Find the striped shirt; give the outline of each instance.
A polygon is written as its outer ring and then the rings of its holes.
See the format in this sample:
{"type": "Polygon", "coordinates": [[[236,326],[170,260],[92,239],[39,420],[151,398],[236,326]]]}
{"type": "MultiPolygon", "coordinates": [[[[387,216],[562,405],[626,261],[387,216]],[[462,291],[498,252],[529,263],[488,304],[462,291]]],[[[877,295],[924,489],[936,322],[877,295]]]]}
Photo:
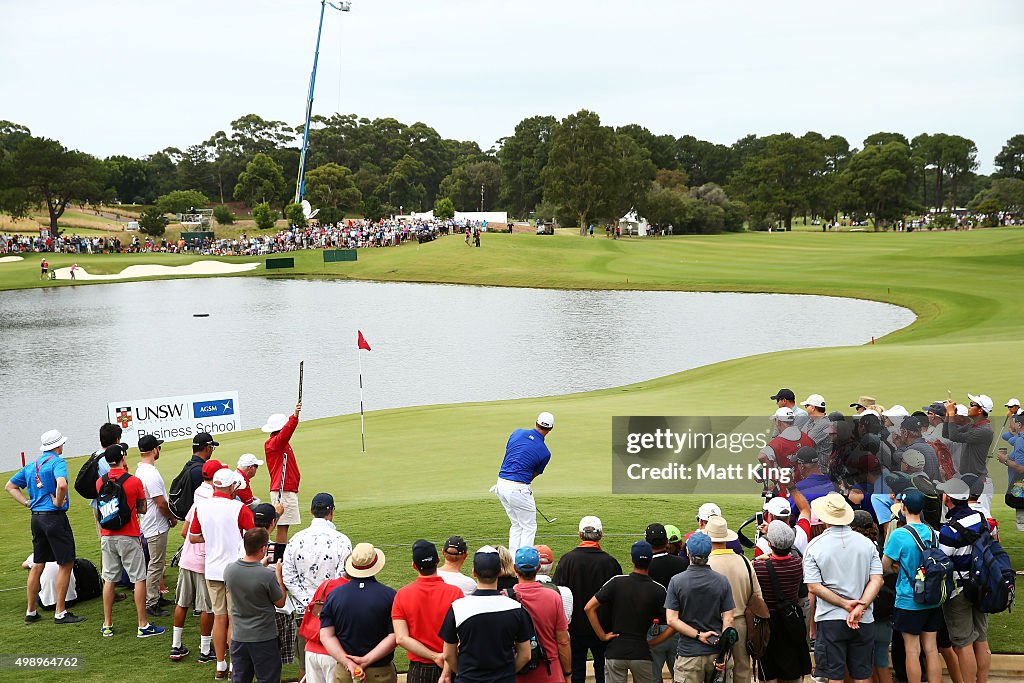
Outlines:
{"type": "Polygon", "coordinates": [[[762,591],[762,596],[769,609],[774,610],[778,608],[778,601],[767,565],[770,560],[775,572],[783,598],[797,605],[800,601],[799,594],[803,579],[803,561],[801,556],[793,554],[782,558],[770,555],[763,561],[754,561],[753,566],[762,591]]]}
{"type": "Polygon", "coordinates": [[[953,525],[955,523],[967,530],[978,533],[987,528],[987,520],[983,513],[972,509],[965,503],[957,505],[948,511],[946,523],[941,527],[939,537],[939,547],[947,556],[951,557],[958,586],[962,586],[964,581],[968,579],[971,563],[972,543],[967,541],[953,525]]]}

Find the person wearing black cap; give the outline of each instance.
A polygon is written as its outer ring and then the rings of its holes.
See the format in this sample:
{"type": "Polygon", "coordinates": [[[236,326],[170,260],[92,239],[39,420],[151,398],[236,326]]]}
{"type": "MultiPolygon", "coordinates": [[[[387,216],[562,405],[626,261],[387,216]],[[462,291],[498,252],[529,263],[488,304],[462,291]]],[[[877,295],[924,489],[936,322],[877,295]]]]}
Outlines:
{"type": "Polygon", "coordinates": [[[817,498],[821,497],[835,490],[834,484],[827,475],[822,474],[819,466],[818,453],[815,448],[804,446],[798,450],[795,458],[799,475],[796,482],[791,490],[791,518],[795,518],[800,511],[810,516],[810,504],[817,498]]]}
{"type": "Polygon", "coordinates": [[[346,561],[352,551],[352,543],[346,535],[338,531],[333,523],[335,506],[333,496],[328,493],[320,492],[313,497],[310,511],[313,517],[310,526],[295,534],[283,552],[282,576],[299,620],[317,588],[324,580],[336,578],[343,573],[346,561]]]}
{"type": "Polygon", "coordinates": [[[497,550],[491,546],[484,546],[475,553],[473,563],[478,586],[474,594],[456,600],[446,614],[439,634],[444,642],[443,650],[448,669],[456,674],[455,680],[461,683],[515,683],[517,673],[531,658],[530,641],[535,633],[530,617],[518,602],[500,593],[496,585],[502,565],[497,550]]]}
{"type": "Polygon", "coordinates": [[[651,544],[645,540],[635,542],[631,548],[633,570],[630,574],[611,577],[585,605],[585,612],[597,637],[608,645],[605,654],[605,680],[611,683],[626,683],[628,671],[635,683],[649,683],[654,680],[651,659],[651,649],[669,640],[673,634],[671,630],[660,631],[649,640],[652,624],[664,618],[664,606],[667,593],[665,587],[651,578],[648,571],[654,552],[651,544]],[[605,622],[610,625],[610,631],[606,631],[597,615],[599,607],[605,607],[605,622]]]}
{"type": "MultiPolygon", "coordinates": [[[[190,501],[194,501],[195,492],[203,482],[203,465],[210,460],[215,448],[219,445],[208,432],[199,432],[193,437],[192,446],[192,458],[184,464],[181,471],[172,482],[170,499],[180,498],[186,501],[186,506],[191,507],[190,501]],[[179,478],[186,472],[188,473],[187,484],[191,490],[180,492],[174,488],[179,482],[179,478]]],[[[178,510],[180,515],[182,510],[178,510]]]]}
{"type": "MultiPolygon", "coordinates": [[[[659,523],[652,523],[646,528],[645,539],[652,547],[653,556],[648,569],[649,576],[660,585],[667,587],[674,576],[686,570],[689,564],[688,557],[684,557],[668,552],[668,535],[665,526],[659,523]]],[[[668,625],[664,610],[657,626],[652,629],[652,633],[668,631],[673,635],[660,644],[651,647],[652,668],[654,680],[661,680],[663,669],[667,666],[670,676],[674,670],[675,653],[677,647],[678,635],[668,625]]]]}
{"type": "Polygon", "coordinates": [[[147,589],[147,613],[151,616],[170,616],[163,606],[170,603],[161,597],[160,587],[165,569],[169,529],[177,524],[177,519],[169,509],[164,481],[155,464],[160,457],[162,441],[149,434],[139,437],[138,444],[141,458],[134,475],[142,482],[145,491],[146,505],[146,512],[140,519],[141,531],[146,540],[149,556],[146,579],[147,589]]]}
{"type": "Polygon", "coordinates": [[[468,550],[466,542],[461,536],[453,535],[445,541],[442,551],[444,563],[437,573],[446,582],[463,590],[464,595],[471,595],[476,589],[476,582],[470,577],[462,573],[462,568],[468,556],[468,550]]]}
{"type": "MultiPolygon", "coordinates": [[[[794,424],[798,429],[802,429],[808,419],[808,413],[802,408],[796,405],[794,392],[790,389],[786,388],[782,388],[769,398],[776,402],[778,408],[788,408],[792,409],[795,417],[794,424]]],[[[776,425],[771,436],[773,438],[779,434],[778,429],[776,425]]]]}
{"type": "Polygon", "coordinates": [[[461,589],[445,582],[437,574],[439,556],[436,547],[428,541],[421,539],[412,544],[412,565],[418,575],[416,580],[398,590],[393,603],[391,613],[397,645],[407,650],[409,662],[406,683],[437,683],[444,669],[443,642],[438,634],[448,610],[455,601],[465,597],[461,589]]]}

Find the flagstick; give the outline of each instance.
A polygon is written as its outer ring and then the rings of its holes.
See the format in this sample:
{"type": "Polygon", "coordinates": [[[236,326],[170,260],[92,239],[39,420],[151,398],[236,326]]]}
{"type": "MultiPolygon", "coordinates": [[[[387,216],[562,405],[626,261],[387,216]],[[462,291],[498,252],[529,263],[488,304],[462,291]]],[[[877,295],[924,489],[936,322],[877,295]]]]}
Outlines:
{"type": "Polygon", "coordinates": [[[360,408],[360,419],[361,431],[362,453],[366,453],[365,444],[364,408],[363,397],[363,385],[361,363],[361,349],[357,348],[357,353],[359,369],[360,408]]]}

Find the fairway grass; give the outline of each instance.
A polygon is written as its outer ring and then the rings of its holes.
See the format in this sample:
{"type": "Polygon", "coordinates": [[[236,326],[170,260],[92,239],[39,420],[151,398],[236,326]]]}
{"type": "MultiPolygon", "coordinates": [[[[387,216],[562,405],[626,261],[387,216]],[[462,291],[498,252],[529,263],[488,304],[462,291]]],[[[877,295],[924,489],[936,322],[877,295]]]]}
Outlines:
{"type": "MultiPolygon", "coordinates": [[[[781,233],[612,240],[566,236],[484,234],[481,249],[465,247],[459,235],[397,248],[360,250],[358,262],[324,265],[319,251],[295,252],[295,276],[585,289],[651,289],[809,293],[872,299],[907,306],[919,316],[914,324],[867,345],[800,350],[800,330],[793,330],[793,351],[750,356],[613,389],[552,397],[394,409],[367,413],[367,453],[359,452],[359,416],[341,416],[301,423],[293,442],[303,474],[300,497],[304,508],[317,490],[332,491],[338,504],[337,524],[354,541],[381,543],[390,556],[383,580],[394,587],[411,578],[408,544],[421,536],[439,542],[453,532],[468,536],[471,546],[506,537],[508,523],[497,500],[489,494],[510,430],[528,426],[541,409],[555,413],[556,427],[547,440],[555,456],[534,488],[541,509],[558,522],[541,526],[538,538],[561,554],[574,544],[576,524],[583,514],[600,515],[610,536],[604,545],[625,565],[629,546],[655,520],[691,529],[700,498],[687,496],[611,496],[611,418],[616,415],[769,414],[775,407],[768,397],[781,386],[825,395],[831,408],[843,409],[860,394],[874,394],[884,406],[899,402],[911,409],[951,393],[962,402],[968,391],[989,393],[998,405],[1024,391],[1024,376],[1016,369],[1024,351],[1024,327],[1016,303],[1024,269],[1024,230],[995,229],[946,233],[781,233]]],[[[88,653],[87,680],[104,675],[100,659],[115,658],[122,676],[144,669],[147,681],[178,680],[184,671],[213,675],[190,660],[176,665],[165,660],[171,636],[135,642],[126,602],[115,607],[116,638],[100,639],[97,601],[75,610],[90,617],[82,626],[22,625],[24,571],[17,566],[30,551],[27,515],[5,496],[0,501],[12,553],[0,566],[0,599],[0,626],[5,652],[88,653]]],[[[94,272],[118,272],[131,264],[184,264],[197,259],[185,255],[122,255],[93,257],[52,255],[52,267],[76,262],[94,272]]],[[[991,618],[990,641],[995,652],[1024,652],[1024,637],[1017,612],[991,618]]],[[[38,286],[38,260],[30,256],[24,262],[0,264],[0,289],[38,286]]],[[[72,517],[82,555],[98,559],[98,543],[84,501],[73,494],[72,517]]],[[[253,431],[224,436],[215,456],[233,464],[242,452],[262,453],[263,434],[253,431]]],[[[1015,567],[1024,567],[1024,535],[1015,533],[1012,516],[997,496],[994,508],[1015,567]]],[[[720,501],[732,527],[757,510],[760,501],[753,493],[720,501]]],[[[168,444],[158,465],[169,483],[187,457],[187,443],[168,444]]],[[[605,348],[603,339],[578,339],[579,350],[599,365],[604,354],[637,351],[605,348]]],[[[267,474],[262,467],[252,485],[257,496],[267,498],[267,474]]],[[[59,424],[58,416],[28,416],[43,430],[59,424]]],[[[196,651],[195,620],[189,619],[185,644],[196,651]]],[[[271,358],[261,371],[284,371],[285,359],[271,358]]],[[[404,339],[374,339],[374,344],[410,344],[417,331],[404,339]]],[[[815,301],[825,325],[831,314],[828,304],[815,301]]],[[[70,444],[77,455],[93,448],[95,444],[70,444]]],[[[295,397],[281,396],[280,409],[287,412],[295,397]]],[[[685,354],[685,347],[642,351],[685,354]]],[[[262,267],[237,277],[268,276],[262,267]]],[[[264,259],[215,257],[232,263],[264,259]]],[[[333,397],[305,396],[306,405],[333,397]]],[[[757,335],[757,329],[742,329],[736,334],[757,335]]],[[[358,391],[353,387],[338,387],[338,394],[358,391]]],[[[168,584],[173,586],[175,570],[168,570],[168,584]]],[[[66,283],[46,286],[97,286],[66,283]]]]}

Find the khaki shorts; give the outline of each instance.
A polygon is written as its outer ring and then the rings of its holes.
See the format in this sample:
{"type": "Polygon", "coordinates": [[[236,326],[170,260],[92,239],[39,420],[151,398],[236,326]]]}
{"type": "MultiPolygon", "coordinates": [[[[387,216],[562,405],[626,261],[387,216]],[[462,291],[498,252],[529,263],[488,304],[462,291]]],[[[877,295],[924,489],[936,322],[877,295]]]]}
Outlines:
{"type": "Polygon", "coordinates": [[[956,649],[968,646],[975,642],[987,640],[988,615],[977,610],[962,590],[960,593],[946,601],[942,606],[942,610],[951,643],[956,649]]]}
{"type": "Polygon", "coordinates": [[[119,582],[123,570],[127,572],[129,580],[134,583],[146,581],[146,564],[141,539],[137,536],[101,536],[101,553],[102,579],[107,582],[119,582]]]}
{"type": "Polygon", "coordinates": [[[180,568],[176,590],[176,605],[185,608],[193,607],[201,612],[208,613],[212,612],[211,602],[204,575],[185,569],[180,568]]]}
{"type": "MultiPolygon", "coordinates": [[[[365,668],[364,671],[365,676],[364,683],[397,683],[397,675],[395,667],[391,664],[385,666],[365,668]]],[[[353,683],[353,680],[346,666],[338,664],[334,670],[334,683],[353,683]]]]}
{"type": "Polygon", "coordinates": [[[301,523],[298,494],[295,492],[285,491],[282,499],[279,491],[272,491],[270,494],[270,502],[274,505],[283,504],[284,508],[283,512],[278,520],[278,525],[282,525],[286,526],[297,525],[301,523]]]}
{"type": "Polygon", "coordinates": [[[209,595],[211,610],[215,616],[224,615],[229,615],[232,601],[230,595],[226,589],[224,581],[206,579],[206,584],[209,595]]]}
{"type": "Polygon", "coordinates": [[[716,655],[711,654],[700,656],[683,656],[677,655],[672,680],[676,683],[703,683],[715,671],[714,662],[716,655]]]}

